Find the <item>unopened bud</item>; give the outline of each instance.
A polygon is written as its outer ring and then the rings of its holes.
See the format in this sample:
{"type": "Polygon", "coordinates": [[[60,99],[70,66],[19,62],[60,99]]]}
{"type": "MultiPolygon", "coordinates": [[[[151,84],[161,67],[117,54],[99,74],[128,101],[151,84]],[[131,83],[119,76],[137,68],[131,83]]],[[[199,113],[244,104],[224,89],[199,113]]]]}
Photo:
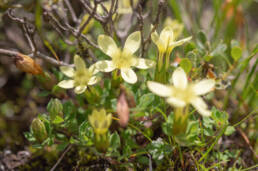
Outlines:
{"type": "Polygon", "coordinates": [[[51,99],[47,106],[47,111],[49,112],[50,118],[52,121],[55,120],[55,119],[57,115],[61,117],[63,117],[63,106],[60,100],[55,98],[56,99],[51,99]]]}
{"type": "Polygon", "coordinates": [[[42,74],[43,72],[40,66],[30,57],[26,55],[21,54],[19,53],[15,58],[15,63],[16,67],[22,71],[33,74],[34,75],[42,74]]]}
{"type": "Polygon", "coordinates": [[[124,127],[127,126],[129,119],[129,108],[126,98],[125,93],[123,90],[119,97],[117,103],[117,112],[119,120],[119,122],[120,126],[124,127]]]}
{"type": "Polygon", "coordinates": [[[32,121],[31,126],[34,136],[39,143],[42,143],[47,137],[47,133],[44,123],[38,118],[36,118],[32,121]]]}

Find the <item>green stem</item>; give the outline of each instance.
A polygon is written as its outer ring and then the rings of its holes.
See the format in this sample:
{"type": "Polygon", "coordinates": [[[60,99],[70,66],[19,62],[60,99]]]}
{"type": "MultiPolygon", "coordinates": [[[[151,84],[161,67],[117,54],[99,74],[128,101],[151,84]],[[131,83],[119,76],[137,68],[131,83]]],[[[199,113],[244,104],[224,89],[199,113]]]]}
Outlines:
{"type": "Polygon", "coordinates": [[[256,111],[257,113],[256,109],[257,111],[257,108],[251,112],[245,117],[241,120],[232,126],[235,127],[236,127],[242,123],[255,113],[257,114],[256,111]]]}
{"type": "Polygon", "coordinates": [[[225,125],[221,130],[218,136],[216,136],[216,138],[214,142],[209,148],[204,155],[200,158],[198,162],[200,162],[207,157],[207,156],[213,148],[217,143],[220,138],[221,138],[225,131],[228,125],[225,125]]]}
{"type": "Polygon", "coordinates": [[[180,160],[182,167],[184,166],[184,162],[183,155],[181,149],[179,145],[177,145],[179,153],[180,159],[180,160]]]}
{"type": "MultiPolygon", "coordinates": [[[[128,127],[129,126],[133,128],[137,131],[139,132],[147,139],[151,142],[152,142],[152,139],[138,128],[132,124],[128,123],[128,127]]],[[[114,117],[112,117],[112,119],[116,120],[120,120],[118,118],[114,117]]]]}
{"type": "Polygon", "coordinates": [[[251,166],[251,167],[240,170],[241,171],[247,171],[258,167],[258,164],[257,164],[253,166],[251,166]]]}

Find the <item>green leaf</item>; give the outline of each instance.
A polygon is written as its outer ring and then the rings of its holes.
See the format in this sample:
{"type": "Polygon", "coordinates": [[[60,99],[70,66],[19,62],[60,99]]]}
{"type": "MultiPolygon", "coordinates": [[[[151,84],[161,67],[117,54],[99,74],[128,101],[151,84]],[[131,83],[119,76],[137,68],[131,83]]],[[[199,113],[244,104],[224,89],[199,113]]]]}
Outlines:
{"type": "Polygon", "coordinates": [[[203,44],[205,44],[207,42],[207,38],[204,32],[203,31],[199,31],[201,32],[198,32],[197,37],[201,42],[203,44]]]}
{"type": "Polygon", "coordinates": [[[210,55],[213,56],[219,56],[223,54],[226,50],[227,49],[227,45],[225,44],[219,44],[211,53],[210,55]]]}
{"type": "Polygon", "coordinates": [[[215,122],[217,127],[220,127],[226,124],[228,124],[228,114],[226,112],[217,110],[216,108],[212,108],[212,118],[215,122]]]}
{"type": "Polygon", "coordinates": [[[80,125],[79,130],[79,138],[84,144],[89,146],[93,144],[93,140],[94,134],[93,130],[88,121],[85,121],[80,125]]]}
{"type": "Polygon", "coordinates": [[[240,47],[236,46],[234,46],[231,50],[231,55],[235,61],[238,61],[242,55],[242,49],[240,47]]]}
{"type": "Polygon", "coordinates": [[[149,158],[145,156],[139,156],[138,158],[137,156],[137,161],[141,164],[148,165],[149,161],[149,158]]]}
{"type": "Polygon", "coordinates": [[[118,133],[116,132],[114,133],[110,136],[110,146],[114,152],[115,149],[116,151],[118,147],[119,148],[121,144],[120,142],[120,138],[118,133]]]}
{"type": "Polygon", "coordinates": [[[183,68],[186,73],[189,73],[190,72],[192,68],[192,64],[190,60],[187,58],[183,58],[180,62],[180,66],[183,68]]]}
{"type": "Polygon", "coordinates": [[[258,53],[258,43],[253,50],[252,53],[252,54],[256,55],[254,54],[258,53]]]}
{"type": "Polygon", "coordinates": [[[62,117],[61,117],[57,115],[53,121],[53,124],[59,124],[65,121],[64,120],[62,117]]]}
{"type": "Polygon", "coordinates": [[[228,136],[234,133],[235,132],[235,128],[232,126],[228,126],[226,129],[226,130],[224,134],[228,136]]]}
{"type": "Polygon", "coordinates": [[[204,60],[208,62],[214,57],[210,55],[208,55],[204,57],[204,60]]]}
{"type": "Polygon", "coordinates": [[[166,157],[164,156],[168,156],[173,150],[173,146],[172,148],[171,145],[167,144],[165,144],[162,138],[158,138],[157,140],[152,141],[152,143],[147,146],[149,152],[152,156],[155,161],[157,162],[161,162],[166,157]]]}
{"type": "Polygon", "coordinates": [[[137,104],[137,108],[145,109],[147,107],[152,104],[155,99],[155,95],[151,93],[146,93],[148,94],[144,94],[144,95],[140,97],[139,104],[138,106],[137,104]]]}

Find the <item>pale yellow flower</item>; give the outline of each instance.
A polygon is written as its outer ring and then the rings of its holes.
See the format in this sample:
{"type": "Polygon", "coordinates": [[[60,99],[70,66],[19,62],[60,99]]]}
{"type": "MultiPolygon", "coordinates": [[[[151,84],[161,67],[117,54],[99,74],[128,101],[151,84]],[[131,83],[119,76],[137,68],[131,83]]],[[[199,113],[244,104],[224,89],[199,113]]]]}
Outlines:
{"type": "Polygon", "coordinates": [[[105,109],[101,109],[100,111],[94,110],[93,110],[92,114],[88,116],[89,121],[93,128],[95,133],[99,135],[101,134],[105,134],[108,130],[109,126],[110,127],[112,120],[112,115],[111,113],[107,114],[106,113],[105,109]]]}
{"type": "Polygon", "coordinates": [[[202,116],[209,116],[212,114],[211,113],[208,109],[208,107],[205,102],[204,102],[200,96],[212,91],[215,85],[215,81],[211,79],[205,79],[195,83],[190,83],[189,85],[186,74],[183,69],[180,67],[174,71],[170,81],[174,85],[166,85],[151,81],[148,81],[147,84],[148,88],[154,93],[162,97],[166,97],[166,101],[171,105],[177,108],[182,108],[189,104],[192,104],[202,116]]]}
{"type": "Polygon", "coordinates": [[[167,17],[164,23],[164,27],[168,27],[167,26],[172,28],[173,32],[173,35],[175,40],[182,34],[184,27],[184,25],[177,20],[173,20],[169,17],[167,17]]]}
{"type": "Polygon", "coordinates": [[[112,61],[108,60],[106,60],[100,61],[94,64],[99,71],[106,72],[110,72],[114,70],[114,69],[118,69],[121,71],[121,75],[124,80],[129,83],[133,84],[137,82],[137,78],[136,74],[132,69],[131,67],[136,67],[140,69],[147,69],[155,65],[155,62],[151,60],[136,57],[134,54],[139,48],[140,47],[141,39],[140,33],[141,32],[137,31],[128,36],[127,40],[125,41],[124,48],[122,49],[118,48],[115,42],[110,36],[104,35],[100,35],[98,38],[98,44],[100,48],[104,53],[112,58],[112,61]]]}
{"type": "Polygon", "coordinates": [[[192,37],[191,36],[180,40],[178,41],[175,40],[175,37],[174,32],[172,27],[168,26],[166,26],[161,32],[159,36],[155,30],[151,35],[152,40],[156,45],[160,53],[164,53],[166,52],[170,54],[173,49],[178,46],[179,46],[188,41],[191,40],[192,37]]]}
{"type": "Polygon", "coordinates": [[[76,87],[75,88],[74,90],[76,94],[80,94],[84,92],[87,88],[88,85],[94,85],[98,80],[96,76],[94,75],[99,71],[94,67],[96,66],[91,66],[88,70],[88,67],[87,69],[85,63],[82,58],[81,58],[77,55],[76,54],[74,58],[75,70],[71,67],[67,66],[61,66],[60,69],[65,75],[71,78],[72,79],[66,80],[64,80],[58,83],[58,86],[62,88],[68,89],[76,87]]]}

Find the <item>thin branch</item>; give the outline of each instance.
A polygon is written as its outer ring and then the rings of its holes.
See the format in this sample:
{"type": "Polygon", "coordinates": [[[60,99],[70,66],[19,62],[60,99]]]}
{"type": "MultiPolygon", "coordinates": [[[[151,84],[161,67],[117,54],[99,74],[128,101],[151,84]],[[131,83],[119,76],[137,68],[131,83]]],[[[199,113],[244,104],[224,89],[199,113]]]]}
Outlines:
{"type": "Polygon", "coordinates": [[[4,49],[0,49],[0,54],[4,54],[10,56],[16,56],[20,53],[18,52],[4,49]]]}
{"type": "Polygon", "coordinates": [[[93,16],[96,12],[98,4],[96,3],[94,3],[94,9],[93,9],[91,14],[90,15],[87,20],[79,30],[77,34],[78,36],[79,37],[83,31],[84,29],[89,23],[93,16]]]}
{"type": "Polygon", "coordinates": [[[8,9],[7,12],[8,17],[19,24],[23,25],[22,26],[22,29],[25,36],[28,42],[32,52],[35,53],[36,53],[37,50],[35,41],[34,40],[35,28],[29,28],[29,22],[27,22],[26,18],[24,18],[22,19],[15,16],[14,17],[13,11],[14,13],[14,9],[8,9]]]}
{"type": "MultiPolygon", "coordinates": [[[[74,66],[69,64],[68,64],[64,62],[55,60],[55,59],[44,54],[38,51],[37,50],[36,54],[31,54],[27,56],[34,57],[38,57],[43,59],[44,60],[45,60],[50,63],[57,66],[74,66]]],[[[10,56],[20,56],[18,55],[23,53],[21,53],[13,50],[1,49],[0,47],[0,54],[4,54],[10,56]]]]}
{"type": "Polygon", "coordinates": [[[144,56],[144,40],[143,33],[144,35],[143,30],[143,24],[144,24],[143,20],[142,11],[142,7],[140,3],[139,2],[138,6],[137,10],[138,8],[138,13],[137,17],[138,19],[138,23],[139,29],[141,33],[141,46],[142,44],[141,49],[141,55],[140,55],[141,57],[144,56]]]}
{"type": "Polygon", "coordinates": [[[74,36],[78,39],[80,37],[82,37],[87,43],[95,48],[99,49],[99,47],[87,37],[86,36],[82,34],[79,37],[78,35],[78,31],[67,23],[66,22],[66,26],[64,26],[52,15],[47,11],[45,11],[44,14],[47,18],[48,19],[50,24],[51,24],[51,26],[57,30],[62,29],[60,30],[67,31],[68,31],[74,36]]]}
{"type": "MultiPolygon", "coordinates": [[[[151,34],[157,29],[159,22],[160,16],[162,12],[163,7],[165,6],[166,2],[165,0],[159,0],[159,2],[157,14],[155,20],[153,24],[153,27],[147,38],[147,40],[146,38],[143,44],[143,52],[145,52],[145,51],[149,45],[149,44],[151,41],[151,34]]],[[[143,53],[142,55],[144,55],[143,53]]]]}
{"type": "Polygon", "coordinates": [[[32,31],[31,28],[28,28],[28,22],[27,24],[25,17],[24,20],[25,21],[22,25],[23,30],[26,38],[27,38],[27,40],[29,43],[29,45],[31,49],[32,53],[36,53],[37,50],[36,45],[36,44],[33,37],[34,37],[35,29],[36,28],[32,28],[32,31]]]}
{"type": "Polygon", "coordinates": [[[64,0],[65,3],[71,15],[73,22],[78,23],[78,20],[74,11],[71,4],[70,4],[69,0],[64,0]]]}
{"type": "Polygon", "coordinates": [[[54,166],[52,167],[50,171],[54,171],[56,168],[60,163],[64,157],[67,152],[71,149],[72,145],[70,144],[65,150],[54,166]]]}
{"type": "Polygon", "coordinates": [[[58,61],[52,57],[50,57],[38,51],[37,51],[36,55],[38,55],[33,57],[38,57],[43,59],[54,65],[59,66],[74,66],[70,64],[68,64],[62,61],[58,61]]]}
{"type": "MultiPolygon", "coordinates": [[[[90,14],[92,14],[92,8],[90,6],[90,4],[89,4],[83,0],[80,0],[80,1],[82,4],[85,10],[90,14]]],[[[105,18],[95,13],[92,17],[93,17],[98,21],[103,24],[107,22],[106,21],[105,18]]]]}

